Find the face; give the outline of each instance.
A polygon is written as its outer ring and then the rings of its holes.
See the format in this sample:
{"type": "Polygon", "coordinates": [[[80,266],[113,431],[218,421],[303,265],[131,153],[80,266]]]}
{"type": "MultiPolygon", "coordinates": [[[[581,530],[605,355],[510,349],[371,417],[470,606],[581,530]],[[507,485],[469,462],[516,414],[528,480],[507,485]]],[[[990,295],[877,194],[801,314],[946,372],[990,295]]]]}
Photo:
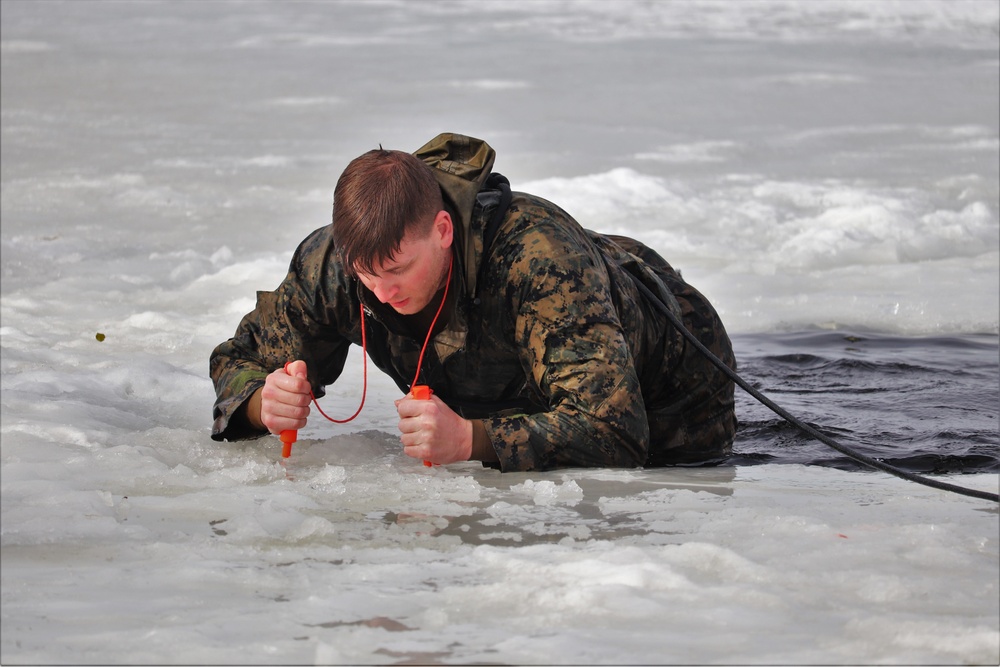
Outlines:
{"type": "Polygon", "coordinates": [[[418,313],[426,307],[445,281],[450,260],[453,235],[452,220],[447,212],[440,210],[429,233],[424,238],[407,235],[401,243],[399,251],[390,259],[380,264],[372,274],[357,271],[357,275],[362,284],[382,302],[387,304],[400,314],[407,315],[418,313]]]}

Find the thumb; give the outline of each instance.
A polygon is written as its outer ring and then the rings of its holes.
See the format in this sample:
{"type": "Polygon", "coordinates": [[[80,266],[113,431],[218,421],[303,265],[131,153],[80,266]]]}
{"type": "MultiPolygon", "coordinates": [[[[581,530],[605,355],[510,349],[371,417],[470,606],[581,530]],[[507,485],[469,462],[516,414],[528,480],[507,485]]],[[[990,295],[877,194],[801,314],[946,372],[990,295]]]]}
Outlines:
{"type": "Polygon", "coordinates": [[[296,360],[291,362],[286,362],[284,369],[286,373],[290,376],[307,379],[307,366],[305,362],[301,360],[296,360]]]}

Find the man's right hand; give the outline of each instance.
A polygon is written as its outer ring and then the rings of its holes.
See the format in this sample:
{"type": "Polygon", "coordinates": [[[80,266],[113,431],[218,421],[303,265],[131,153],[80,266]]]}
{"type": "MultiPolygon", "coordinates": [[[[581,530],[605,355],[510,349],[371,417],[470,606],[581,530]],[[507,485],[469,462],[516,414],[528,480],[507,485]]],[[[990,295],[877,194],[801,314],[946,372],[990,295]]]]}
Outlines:
{"type": "Polygon", "coordinates": [[[304,361],[298,360],[286,365],[284,369],[277,370],[267,376],[264,386],[251,397],[247,410],[248,419],[256,428],[265,429],[274,434],[278,434],[286,430],[298,430],[305,427],[310,410],[311,387],[307,379],[307,368],[304,361]]]}

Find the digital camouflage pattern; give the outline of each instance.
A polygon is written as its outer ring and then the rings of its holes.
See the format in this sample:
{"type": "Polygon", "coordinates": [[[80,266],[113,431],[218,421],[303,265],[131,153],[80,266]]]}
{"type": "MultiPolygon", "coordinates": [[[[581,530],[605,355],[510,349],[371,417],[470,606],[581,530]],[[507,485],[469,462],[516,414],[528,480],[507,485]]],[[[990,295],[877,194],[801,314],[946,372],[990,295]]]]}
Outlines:
{"type": "MultiPolygon", "coordinates": [[[[495,155],[484,141],[445,133],[415,153],[434,167],[456,226],[454,274],[445,313],[425,357],[420,381],[462,416],[481,421],[505,471],[580,466],[636,467],[708,461],[728,456],[736,429],[733,383],[697,351],[640,292],[633,281],[643,281],[705,345],[734,369],[735,361],[728,335],[712,306],[656,253],[633,239],[601,235],[585,230],[560,208],[540,198],[516,191],[484,259],[483,229],[501,200],[498,191],[483,188],[495,155]]],[[[296,250],[286,278],[274,292],[259,292],[256,309],[244,317],[233,338],[214,349],[209,366],[217,391],[213,439],[256,437],[240,409],[269,373],[293,359],[305,359],[316,396],[340,376],[350,344],[361,345],[361,311],[364,307],[369,357],[406,392],[414,376],[427,325],[426,318],[399,316],[343,271],[328,226],[314,231],[296,250]]]]}

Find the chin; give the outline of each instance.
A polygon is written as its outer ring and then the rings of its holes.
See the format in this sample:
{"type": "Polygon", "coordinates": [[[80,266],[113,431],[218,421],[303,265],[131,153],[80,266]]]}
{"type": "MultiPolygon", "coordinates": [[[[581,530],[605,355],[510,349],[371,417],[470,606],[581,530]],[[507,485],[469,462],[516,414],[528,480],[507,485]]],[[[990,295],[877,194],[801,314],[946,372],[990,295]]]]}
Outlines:
{"type": "Polygon", "coordinates": [[[398,307],[392,306],[393,310],[399,314],[404,315],[411,315],[415,314],[420,311],[420,308],[414,308],[412,300],[402,306],[398,307]]]}

